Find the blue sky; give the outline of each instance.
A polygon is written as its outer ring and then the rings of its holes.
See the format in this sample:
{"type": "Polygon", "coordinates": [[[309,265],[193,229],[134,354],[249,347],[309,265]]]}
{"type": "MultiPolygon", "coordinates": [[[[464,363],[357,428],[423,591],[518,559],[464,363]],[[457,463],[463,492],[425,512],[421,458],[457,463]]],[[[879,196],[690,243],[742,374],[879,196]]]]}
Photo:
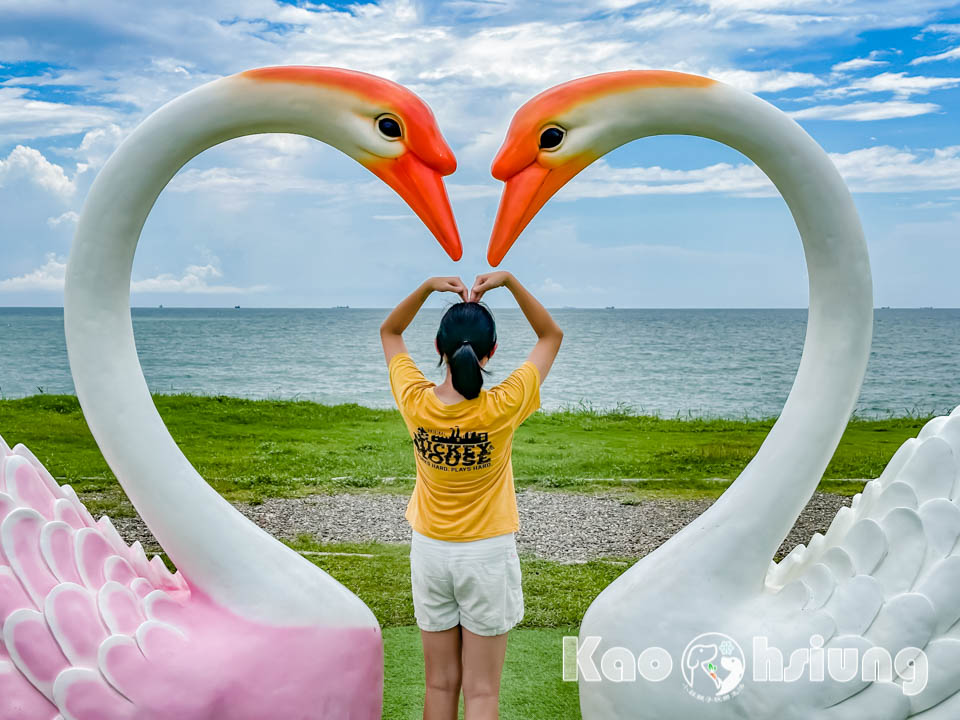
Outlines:
{"type": "MultiPolygon", "coordinates": [[[[683,2],[458,0],[447,2],[310,3],[263,0],[132,3],[121,0],[0,0],[0,305],[60,305],[64,266],[78,214],[95,173],[123,137],[155,108],[199,84],[251,67],[280,64],[336,65],[376,73],[410,86],[432,106],[461,166],[447,181],[466,249],[463,261],[454,265],[401,200],[357,164],[315,141],[280,135],[243,139],[212,149],[188,164],[162,195],[146,225],[134,266],[133,304],[199,306],[388,306],[429,274],[459,274],[468,279],[488,269],[484,257],[500,189],[488,168],[516,107],[546,87],[584,74],[625,68],[664,68],[706,74],[756,93],[793,115],[831,154],[856,195],[872,254],[876,305],[959,307],[960,294],[960,3],[929,0],[708,0],[683,2]]],[[[728,148],[701,139],[672,137],[641,140],[620,149],[586,171],[555,197],[522,236],[503,264],[552,306],[712,307],[802,307],[808,301],[800,242],[785,205],[749,161],[728,148]]]]}

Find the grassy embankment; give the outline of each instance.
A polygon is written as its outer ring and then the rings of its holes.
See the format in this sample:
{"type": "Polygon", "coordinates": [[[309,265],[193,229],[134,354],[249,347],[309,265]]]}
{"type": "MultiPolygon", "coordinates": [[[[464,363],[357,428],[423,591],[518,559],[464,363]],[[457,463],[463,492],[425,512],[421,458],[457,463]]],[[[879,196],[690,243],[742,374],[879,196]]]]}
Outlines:
{"type": "MultiPolygon", "coordinates": [[[[231,501],[255,501],[267,497],[362,489],[405,492],[412,486],[414,469],[410,440],[396,410],[373,410],[355,405],[325,406],[309,402],[241,400],[233,397],[158,396],[154,400],[179,446],[207,480],[231,501]]],[[[584,411],[534,414],[516,434],[513,458],[518,487],[616,493],[628,502],[649,496],[698,497],[719,495],[752,457],[772,425],[773,420],[673,419],[584,411]]],[[[69,482],[97,510],[119,515],[131,511],[94,443],[75,397],[43,395],[0,402],[0,431],[9,443],[24,442],[61,482],[69,482]]],[[[820,489],[849,494],[859,491],[862,483],[837,482],[842,479],[876,477],[903,440],[916,435],[927,418],[905,418],[851,421],[820,489]]]]}
{"type": "MultiPolygon", "coordinates": [[[[282,402],[158,395],[157,406],[186,455],[217,490],[233,501],[254,501],[266,497],[349,490],[408,492],[414,471],[409,438],[397,413],[351,406],[327,407],[305,402],[282,402]]],[[[626,503],[653,496],[692,497],[717,496],[750,460],[773,423],[769,420],[680,420],[581,411],[534,415],[517,434],[513,458],[519,487],[613,493],[626,503]]],[[[576,633],[582,614],[599,592],[629,566],[631,559],[598,561],[572,566],[526,557],[522,558],[527,612],[522,626],[512,634],[504,676],[502,718],[532,720],[579,717],[576,685],[560,681],[561,637],[576,633]]],[[[385,720],[414,719],[422,713],[422,662],[409,591],[407,547],[378,544],[321,546],[305,535],[293,545],[359,595],[373,610],[383,626],[386,651],[385,720]]],[[[37,396],[23,400],[0,400],[0,429],[8,443],[25,442],[60,480],[74,485],[93,512],[117,515],[132,512],[91,437],[73,396],[37,396]]],[[[838,480],[877,476],[898,446],[922,428],[924,417],[851,422],[820,489],[846,493],[858,492],[862,484],[838,480]]]]}

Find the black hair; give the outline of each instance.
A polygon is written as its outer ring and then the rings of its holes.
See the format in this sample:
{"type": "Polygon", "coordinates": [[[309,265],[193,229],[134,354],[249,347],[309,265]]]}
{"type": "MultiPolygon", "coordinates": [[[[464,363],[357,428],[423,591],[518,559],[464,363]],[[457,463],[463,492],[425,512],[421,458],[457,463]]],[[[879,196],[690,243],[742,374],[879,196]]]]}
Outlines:
{"type": "Polygon", "coordinates": [[[437,349],[441,356],[440,363],[446,358],[450,368],[453,387],[465,398],[472,399],[478,396],[483,383],[483,373],[487,372],[480,366],[480,360],[489,356],[493,351],[497,341],[495,321],[491,312],[484,304],[477,302],[462,302],[452,305],[443,315],[436,336],[437,349]]]}

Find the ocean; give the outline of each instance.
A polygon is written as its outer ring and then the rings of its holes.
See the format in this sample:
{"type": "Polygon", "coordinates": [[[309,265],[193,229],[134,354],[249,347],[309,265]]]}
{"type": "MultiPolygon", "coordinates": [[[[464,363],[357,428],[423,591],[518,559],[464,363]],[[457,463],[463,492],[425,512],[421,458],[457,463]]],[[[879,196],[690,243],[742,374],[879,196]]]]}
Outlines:
{"type": "MultiPolygon", "coordinates": [[[[660,416],[763,417],[779,414],[800,360],[807,310],[726,310],[562,309],[553,314],[565,332],[564,346],[542,391],[543,408],[587,407],[602,410],[617,408],[660,416]]],[[[306,399],[324,403],[356,403],[373,407],[392,407],[378,331],[387,309],[133,309],[135,336],[145,376],[153,392],[240,396],[249,398],[306,399]]],[[[960,373],[956,359],[960,348],[960,310],[938,309],[877,309],[872,353],[857,412],[869,417],[948,411],[960,404],[960,373]]],[[[61,308],[0,308],[0,397],[13,398],[40,393],[74,393],[63,335],[61,308]]],[[[535,338],[518,309],[495,309],[500,346],[490,365],[490,383],[498,382],[523,361],[535,338]]],[[[442,380],[432,342],[442,310],[424,309],[405,335],[410,352],[430,379],[442,380]]]]}

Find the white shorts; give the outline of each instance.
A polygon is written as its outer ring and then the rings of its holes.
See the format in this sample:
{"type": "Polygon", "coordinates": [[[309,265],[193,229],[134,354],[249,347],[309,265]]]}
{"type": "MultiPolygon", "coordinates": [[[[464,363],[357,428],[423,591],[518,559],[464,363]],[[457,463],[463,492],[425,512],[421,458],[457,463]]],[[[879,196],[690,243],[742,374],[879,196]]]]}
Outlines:
{"type": "Polygon", "coordinates": [[[430,538],[414,531],[411,546],[411,576],[415,616],[420,629],[426,631],[443,631],[461,625],[472,633],[483,636],[503,635],[522,620],[524,612],[520,565],[513,533],[470,542],[449,542],[430,538]]]}

